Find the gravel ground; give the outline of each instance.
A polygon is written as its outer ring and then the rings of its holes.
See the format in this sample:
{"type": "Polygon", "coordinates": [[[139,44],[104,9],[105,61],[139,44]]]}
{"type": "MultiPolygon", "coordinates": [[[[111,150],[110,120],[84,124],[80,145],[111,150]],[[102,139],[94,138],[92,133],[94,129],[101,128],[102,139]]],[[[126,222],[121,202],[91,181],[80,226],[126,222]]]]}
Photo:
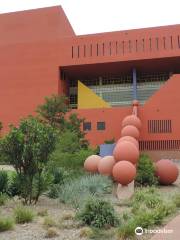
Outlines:
{"type": "MultiPolygon", "coordinates": [[[[80,236],[82,226],[80,226],[74,221],[72,219],[68,220],[62,219],[66,214],[73,215],[75,214],[74,210],[58,202],[58,200],[50,199],[44,196],[42,196],[36,206],[32,206],[32,209],[37,212],[47,209],[48,215],[57,222],[60,223],[56,229],[58,236],[53,238],[55,240],[86,240],[88,239],[80,236]]],[[[24,224],[16,224],[13,230],[0,233],[0,240],[43,240],[47,239],[46,236],[47,230],[43,225],[44,217],[37,216],[32,223],[24,224]]],[[[12,216],[14,207],[19,204],[19,199],[8,201],[6,205],[1,207],[0,211],[0,215],[5,216],[12,216]]],[[[179,191],[180,187],[180,175],[178,179],[173,186],[162,186],[159,190],[164,194],[170,194],[170,195],[176,191],[179,191]]],[[[125,209],[124,205],[119,207],[117,203],[117,199],[112,195],[108,197],[114,205],[117,212],[121,214],[125,209]]],[[[149,236],[145,235],[141,240],[145,239],[149,239],[153,235],[149,236]]],[[[117,240],[117,237],[112,236],[111,240],[117,240]]],[[[10,170],[9,166],[6,166],[6,170],[10,170]]]]}
{"type": "MultiPolygon", "coordinates": [[[[58,223],[60,223],[59,227],[55,228],[59,236],[52,238],[55,240],[76,240],[80,239],[80,234],[81,228],[72,220],[62,220],[63,216],[68,215],[73,215],[75,214],[74,210],[68,208],[64,205],[60,204],[57,200],[50,199],[44,196],[40,198],[40,199],[37,205],[31,207],[34,211],[38,212],[38,211],[48,209],[48,216],[53,219],[58,223]]],[[[37,216],[32,223],[24,224],[17,224],[13,230],[0,233],[0,240],[42,240],[47,239],[46,237],[47,229],[43,225],[44,217],[37,216]]],[[[19,201],[17,199],[13,201],[11,199],[6,205],[1,208],[1,215],[12,216],[14,206],[19,204],[19,201]]],[[[86,240],[86,238],[81,238],[82,240],[86,240]]]]}

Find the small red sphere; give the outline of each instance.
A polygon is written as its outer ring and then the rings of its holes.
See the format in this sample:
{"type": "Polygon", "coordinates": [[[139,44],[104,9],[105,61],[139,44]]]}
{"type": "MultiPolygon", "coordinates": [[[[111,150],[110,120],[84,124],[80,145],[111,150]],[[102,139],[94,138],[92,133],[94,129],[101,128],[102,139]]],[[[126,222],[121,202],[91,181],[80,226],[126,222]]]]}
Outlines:
{"type": "Polygon", "coordinates": [[[135,144],[138,150],[139,148],[139,144],[137,140],[133,137],[129,136],[123,136],[125,137],[121,137],[118,141],[117,144],[120,142],[126,140],[124,141],[128,141],[135,144]]]}
{"type": "Polygon", "coordinates": [[[130,125],[125,126],[122,130],[121,133],[122,138],[123,137],[126,136],[130,136],[136,138],[134,139],[138,139],[140,134],[138,129],[134,126],[130,125]]]}
{"type": "Polygon", "coordinates": [[[138,161],[139,157],[139,151],[135,145],[135,144],[132,143],[128,141],[123,140],[125,141],[121,141],[117,143],[119,144],[116,144],[115,149],[114,147],[113,155],[116,161],[120,161],[125,160],[130,162],[134,164],[138,161]]]}
{"type": "Polygon", "coordinates": [[[121,161],[117,163],[116,163],[113,168],[113,176],[114,180],[115,180],[119,183],[123,185],[126,185],[133,181],[136,175],[136,170],[135,166],[131,163],[127,161],[121,161]]]}
{"type": "Polygon", "coordinates": [[[171,161],[167,159],[163,159],[156,162],[155,168],[156,170],[156,174],[159,178],[159,182],[162,184],[167,185],[174,183],[177,179],[179,174],[178,167],[171,161]]]}
{"type": "Polygon", "coordinates": [[[101,158],[100,156],[96,155],[92,155],[90,156],[85,160],[84,165],[85,170],[89,171],[90,172],[98,172],[98,164],[101,158]]]}
{"type": "Polygon", "coordinates": [[[113,167],[115,164],[116,163],[114,157],[112,156],[106,156],[102,158],[99,161],[98,166],[98,170],[100,174],[104,175],[108,175],[108,176],[112,175],[112,171],[113,167]]]}
{"type": "Polygon", "coordinates": [[[126,117],[125,117],[122,122],[122,127],[124,127],[128,125],[132,125],[139,129],[141,128],[142,124],[140,119],[135,115],[130,115],[126,117]]]}

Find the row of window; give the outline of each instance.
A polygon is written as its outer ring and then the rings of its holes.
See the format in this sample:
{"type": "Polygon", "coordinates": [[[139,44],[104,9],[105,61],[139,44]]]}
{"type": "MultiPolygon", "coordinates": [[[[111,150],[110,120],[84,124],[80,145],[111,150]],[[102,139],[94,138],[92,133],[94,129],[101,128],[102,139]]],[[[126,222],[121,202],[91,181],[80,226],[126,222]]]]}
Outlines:
{"type": "MultiPolygon", "coordinates": [[[[91,122],[84,122],[83,125],[83,130],[86,131],[91,131],[92,127],[92,126],[91,122]]],[[[97,130],[103,131],[104,129],[105,131],[106,125],[105,127],[105,122],[97,122],[97,130]]]]}

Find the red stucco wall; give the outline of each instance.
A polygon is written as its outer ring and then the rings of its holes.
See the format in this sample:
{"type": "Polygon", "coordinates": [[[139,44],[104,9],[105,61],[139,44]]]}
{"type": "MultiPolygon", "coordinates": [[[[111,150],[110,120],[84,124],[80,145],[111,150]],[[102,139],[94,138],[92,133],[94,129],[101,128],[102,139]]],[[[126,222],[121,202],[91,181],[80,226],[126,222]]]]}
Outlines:
{"type": "MultiPolygon", "coordinates": [[[[45,96],[49,96],[53,93],[61,93],[67,90],[66,82],[60,80],[59,72],[59,68],[64,69],[68,75],[78,76],[84,72],[86,75],[99,70],[103,71],[107,70],[120,71],[127,67],[131,68],[135,65],[141,67],[151,67],[151,71],[155,65],[160,65],[165,70],[169,63],[178,65],[180,57],[180,25],[107,33],[96,34],[81,36],[75,36],[74,32],[63,11],[60,7],[47,8],[6,14],[0,14],[0,81],[1,85],[0,90],[0,120],[4,125],[4,130],[7,131],[7,127],[9,123],[18,123],[19,119],[33,113],[37,105],[41,103],[45,96]],[[145,66],[145,60],[149,61],[145,66]],[[158,64],[152,64],[156,62],[159,61],[158,64]]],[[[179,95],[180,82],[179,75],[174,75],[158,92],[149,99],[145,105],[139,108],[139,115],[143,122],[143,127],[141,133],[141,140],[180,139],[180,127],[179,123],[180,117],[180,93],[179,95]],[[147,130],[147,120],[152,119],[172,119],[172,133],[168,134],[149,134],[147,130]]],[[[79,114],[92,122],[93,131],[86,135],[93,145],[101,143],[105,140],[113,138],[119,138],[121,127],[121,122],[124,116],[131,113],[131,107],[121,107],[121,108],[86,110],[77,110],[79,114]],[[106,131],[96,131],[96,121],[106,121],[106,131]]]]}

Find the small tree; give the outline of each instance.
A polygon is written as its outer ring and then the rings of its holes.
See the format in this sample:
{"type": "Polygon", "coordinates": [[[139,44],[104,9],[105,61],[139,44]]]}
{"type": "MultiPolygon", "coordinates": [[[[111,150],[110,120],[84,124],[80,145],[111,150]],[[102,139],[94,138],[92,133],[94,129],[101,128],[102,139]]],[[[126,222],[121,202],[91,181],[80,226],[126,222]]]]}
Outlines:
{"type": "Polygon", "coordinates": [[[140,157],[140,158],[137,165],[137,173],[135,181],[136,185],[140,185],[151,186],[157,184],[157,177],[155,175],[155,169],[154,165],[152,161],[149,157],[148,155],[142,154],[140,157]]]}
{"type": "Polygon", "coordinates": [[[10,164],[12,164],[16,170],[20,184],[20,196],[24,199],[24,203],[27,204],[35,203],[37,202],[42,190],[42,175],[46,165],[49,159],[49,154],[54,150],[55,146],[56,138],[56,134],[54,130],[51,126],[41,123],[38,119],[31,117],[21,120],[19,127],[12,126],[8,135],[4,137],[1,141],[0,148],[1,152],[7,156],[9,160],[10,164]],[[33,185],[36,180],[36,191],[33,191],[33,185]]]}
{"type": "Polygon", "coordinates": [[[50,125],[59,129],[60,130],[62,130],[64,128],[65,120],[65,114],[69,111],[67,103],[68,101],[67,97],[66,97],[62,95],[53,95],[50,97],[46,97],[45,99],[45,103],[41,105],[39,105],[36,111],[39,114],[43,121],[50,124],[50,125]]]}
{"type": "Polygon", "coordinates": [[[45,122],[50,124],[53,127],[60,131],[61,134],[64,131],[69,130],[75,133],[78,138],[78,142],[79,146],[87,149],[87,148],[89,144],[87,140],[85,138],[85,133],[82,131],[81,126],[84,121],[84,119],[83,118],[79,118],[76,113],[67,114],[70,110],[68,103],[67,105],[68,100],[65,96],[59,95],[53,95],[50,97],[46,97],[45,99],[45,103],[37,107],[39,108],[35,111],[39,113],[40,119],[45,122]]]}

